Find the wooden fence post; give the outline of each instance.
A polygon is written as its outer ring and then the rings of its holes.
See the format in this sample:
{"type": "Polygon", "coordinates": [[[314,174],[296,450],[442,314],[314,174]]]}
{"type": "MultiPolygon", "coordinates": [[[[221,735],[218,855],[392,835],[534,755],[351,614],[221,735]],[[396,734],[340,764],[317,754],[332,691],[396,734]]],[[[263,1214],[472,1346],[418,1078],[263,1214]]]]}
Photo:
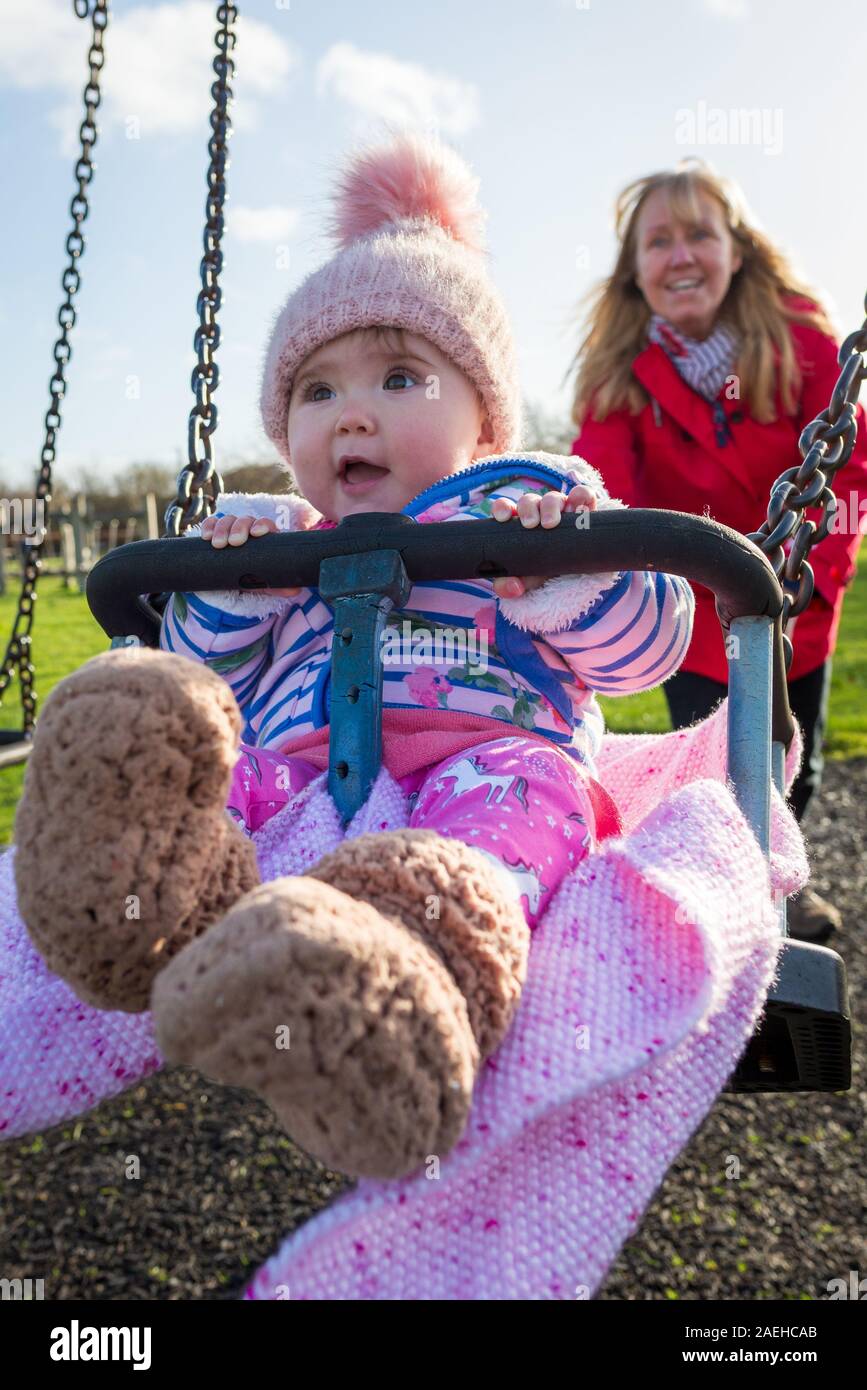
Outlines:
{"type": "Polygon", "coordinates": [[[76,547],[74,526],[70,520],[64,519],[60,524],[62,565],[64,573],[64,587],[68,590],[74,589],[76,585],[76,547]]]}

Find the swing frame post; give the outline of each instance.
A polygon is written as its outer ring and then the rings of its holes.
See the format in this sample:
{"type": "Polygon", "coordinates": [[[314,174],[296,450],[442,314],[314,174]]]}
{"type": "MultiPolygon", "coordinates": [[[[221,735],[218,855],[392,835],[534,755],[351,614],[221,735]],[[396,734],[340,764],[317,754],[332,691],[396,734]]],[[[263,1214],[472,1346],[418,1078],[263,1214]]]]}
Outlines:
{"type": "Polygon", "coordinates": [[[772,618],[746,616],[733,620],[730,632],[728,672],[728,748],[727,773],[733,784],[735,797],[767,859],[770,851],[772,696],[772,618]]]}
{"type": "MultiPolygon", "coordinates": [[[[728,658],[727,771],[737,801],[747,820],[768,863],[770,859],[771,780],[781,795],[785,796],[785,766],[786,748],[783,741],[773,738],[773,620],[765,617],[741,617],[732,622],[726,645],[728,658]]],[[[785,895],[776,903],[780,936],[788,938],[785,895]]]]}
{"type": "MultiPolygon", "coordinates": [[[[726,1089],[734,1093],[801,1090],[842,1091],[851,1086],[850,1054],[851,1037],[845,964],[838,955],[810,943],[794,942],[788,937],[785,895],[776,904],[779,931],[783,940],[762,1020],[726,1089]]],[[[774,619],[743,615],[730,623],[727,730],[728,734],[727,771],[736,798],[770,867],[771,779],[781,795],[785,794],[785,742],[773,737],[775,721],[774,690],[774,619]]]]}

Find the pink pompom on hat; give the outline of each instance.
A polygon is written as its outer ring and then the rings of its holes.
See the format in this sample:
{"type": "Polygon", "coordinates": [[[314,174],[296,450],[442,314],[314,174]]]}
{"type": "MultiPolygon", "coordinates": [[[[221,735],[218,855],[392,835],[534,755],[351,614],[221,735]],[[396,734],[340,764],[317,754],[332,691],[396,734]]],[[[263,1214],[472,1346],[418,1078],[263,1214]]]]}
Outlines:
{"type": "Polygon", "coordinates": [[[338,179],[332,229],[339,248],[333,258],[302,281],[276,316],[265,354],[260,404],[264,428],[287,466],[291,465],[286,435],[291,385],[301,363],[320,346],[354,329],[377,326],[394,326],[427,338],[455,363],[479,390],[494,432],[491,454],[509,452],[519,445],[521,402],[513,337],[503,302],[489,279],[483,251],[484,214],[476,199],[478,181],[455,151],[435,140],[406,136],[353,155],[338,179]]]}

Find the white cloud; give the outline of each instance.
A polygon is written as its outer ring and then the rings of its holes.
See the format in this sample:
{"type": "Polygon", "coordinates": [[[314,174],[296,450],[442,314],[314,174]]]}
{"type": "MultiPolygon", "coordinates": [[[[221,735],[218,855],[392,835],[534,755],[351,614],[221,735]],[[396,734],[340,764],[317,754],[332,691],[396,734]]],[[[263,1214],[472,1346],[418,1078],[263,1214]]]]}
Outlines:
{"type": "Polygon", "coordinates": [[[735,20],[747,18],[749,14],[748,0],[704,0],[705,9],[723,18],[735,20]]]}
{"type": "MultiPolygon", "coordinates": [[[[113,12],[103,37],[105,59],[101,80],[102,101],[97,117],[102,141],[113,125],[127,135],[132,117],[139,122],[140,138],[207,131],[212,100],[215,12],[208,0],[185,0],[181,3],[134,7],[120,14],[113,12]]],[[[4,12],[0,60],[0,86],[46,91],[60,98],[47,117],[59,134],[61,154],[72,157],[79,149],[78,131],[83,111],[82,92],[88,74],[87,57],[90,22],[77,19],[68,0],[29,0],[4,12]]],[[[236,26],[234,97],[230,112],[234,128],[250,130],[258,126],[256,99],[280,92],[299,60],[293,48],[269,25],[240,16],[236,26]]]]}
{"type": "Polygon", "coordinates": [[[399,60],[388,54],[362,51],[347,41],[333,45],[318,63],[316,74],[317,95],[333,95],[366,116],[383,119],[394,124],[441,129],[449,135],[460,135],[476,125],[479,119],[479,91],[475,85],[441,74],[431,73],[420,65],[399,60]]]}
{"type": "Polygon", "coordinates": [[[227,210],[226,229],[228,234],[243,242],[259,242],[275,245],[290,236],[298,224],[299,214],[296,209],[278,206],[267,207],[258,209],[242,206],[234,207],[230,205],[227,210]]]}

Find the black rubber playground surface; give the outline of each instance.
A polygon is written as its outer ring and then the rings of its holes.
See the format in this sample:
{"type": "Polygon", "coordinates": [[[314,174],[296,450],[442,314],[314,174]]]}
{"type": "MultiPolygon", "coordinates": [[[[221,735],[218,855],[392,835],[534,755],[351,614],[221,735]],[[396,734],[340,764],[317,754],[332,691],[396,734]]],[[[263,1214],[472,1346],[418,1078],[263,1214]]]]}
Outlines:
{"type": "MultiPolygon", "coordinates": [[[[186,1071],[174,1070],[155,1077],[74,1122],[0,1146],[0,1278],[43,1278],[45,1299],[219,1300],[237,1298],[251,1275],[287,1234],[342,1191],[346,1181],[311,1161],[285,1137],[265,1105],[240,1092],[219,1088],[186,1071]],[[141,1159],[140,1179],[126,1180],[124,1164],[132,1154],[141,1159]]],[[[853,1086],[849,1092],[831,1095],[722,1096],[666,1176],[637,1233],[614,1264],[599,1295],[602,1299],[827,1299],[829,1280],[867,1276],[867,1167],[864,1132],[867,1079],[860,1017],[867,979],[867,758],[828,764],[820,806],[808,833],[816,888],[836,901],[846,920],[841,939],[830,942],[847,960],[854,1035],[853,1086]],[[726,1166],[732,1154],[740,1160],[741,1178],[726,1179],[726,1166]]]]}

